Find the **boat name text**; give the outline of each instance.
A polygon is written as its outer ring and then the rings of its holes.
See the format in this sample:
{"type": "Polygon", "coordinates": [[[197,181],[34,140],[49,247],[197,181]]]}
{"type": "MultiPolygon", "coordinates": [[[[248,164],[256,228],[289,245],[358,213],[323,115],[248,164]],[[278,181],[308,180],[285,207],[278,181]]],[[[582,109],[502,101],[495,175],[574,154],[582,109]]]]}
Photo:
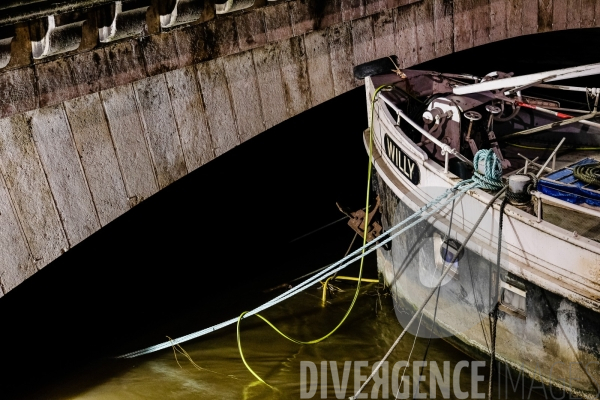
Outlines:
{"type": "Polygon", "coordinates": [[[385,151],[387,156],[401,173],[402,172],[414,185],[418,185],[420,180],[420,172],[416,162],[409,157],[388,135],[385,135],[384,139],[385,151]]]}

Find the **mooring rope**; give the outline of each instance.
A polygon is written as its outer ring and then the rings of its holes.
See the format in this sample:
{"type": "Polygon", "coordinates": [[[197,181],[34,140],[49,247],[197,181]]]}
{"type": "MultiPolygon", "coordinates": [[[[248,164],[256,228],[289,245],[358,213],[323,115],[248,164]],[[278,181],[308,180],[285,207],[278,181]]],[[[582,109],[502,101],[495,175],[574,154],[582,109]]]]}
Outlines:
{"type": "MultiPolygon", "coordinates": [[[[445,207],[455,199],[461,196],[468,190],[475,188],[476,183],[471,183],[456,187],[456,192],[447,198],[454,188],[449,190],[436,198],[431,202],[424,206],[415,213],[379,236],[379,242],[375,244],[370,243],[357,249],[345,257],[329,266],[301,283],[262,305],[246,313],[245,318],[265,310],[305,290],[325,277],[337,272],[343,269],[361,258],[363,249],[365,256],[388,243],[399,235],[405,232],[422,221],[427,219],[438,212],[445,207]],[[402,226],[416,219],[417,220],[403,227],[402,226]]],[[[165,342],[136,351],[119,356],[118,358],[132,358],[151,353],[170,347],[174,344],[179,344],[199,337],[236,323],[239,317],[236,317],[202,330],[165,342]]]]}
{"type": "MultiPolygon", "coordinates": [[[[370,244],[364,245],[340,260],[319,272],[300,284],[290,289],[264,304],[244,314],[244,318],[254,315],[295,295],[305,290],[323,278],[339,271],[356,261],[389,242],[395,237],[403,233],[423,220],[436,213],[465,192],[475,187],[476,183],[469,181],[463,181],[434,199],[409,217],[394,226],[379,236],[379,242],[373,246],[370,244]],[[446,198],[455,191],[456,193],[450,197],[446,198]],[[409,224],[412,220],[417,220],[409,224]],[[399,228],[399,232],[394,232],[399,228]],[[401,227],[407,224],[404,228],[401,227]]],[[[159,344],[119,356],[118,358],[132,358],[151,353],[170,347],[174,344],[179,344],[199,337],[223,328],[237,322],[239,318],[233,318],[205,329],[159,344]]]]}
{"type": "MultiPolygon", "coordinates": [[[[364,242],[360,248],[314,275],[303,282],[253,310],[245,312],[237,318],[233,318],[208,328],[165,342],[119,356],[118,358],[132,358],[151,353],[194,339],[241,321],[241,319],[254,315],[279,303],[307,289],[324,277],[338,272],[356,261],[361,260],[367,255],[388,243],[401,234],[440,211],[469,190],[478,187],[491,190],[492,187],[502,187],[501,180],[501,167],[499,176],[496,167],[499,163],[494,153],[489,154],[488,150],[481,150],[475,155],[475,160],[485,157],[486,163],[485,174],[460,182],[429,202],[407,218],[380,235],[376,244],[364,242]]],[[[335,331],[345,321],[347,314],[334,330],[335,331]]],[[[371,139],[373,136],[373,118],[371,124],[371,139]]],[[[323,340],[333,332],[318,340],[323,340]]],[[[356,294],[352,303],[353,305],[356,299],[356,294]]],[[[381,90],[385,87],[380,87],[377,91],[381,90]]],[[[262,380],[255,374],[258,379],[262,380]]]]}
{"type": "MultiPolygon", "coordinates": [[[[323,336],[313,340],[307,341],[298,340],[287,335],[280,330],[266,318],[257,313],[256,316],[262,320],[276,332],[287,340],[300,345],[316,344],[328,338],[338,330],[350,314],[358,298],[360,290],[364,261],[364,256],[367,240],[370,198],[372,170],[373,138],[373,124],[371,123],[369,143],[369,154],[367,180],[365,212],[363,239],[363,243],[361,253],[359,273],[357,287],[353,298],[351,304],[339,323],[329,332],[323,336]]],[[[244,364],[251,374],[261,382],[269,386],[250,366],[245,359],[241,345],[240,324],[242,319],[247,312],[243,312],[239,317],[237,323],[237,340],[240,356],[244,364]]],[[[374,106],[377,96],[380,91],[385,90],[389,86],[383,85],[376,89],[372,97],[371,104],[371,121],[373,121],[374,113],[374,106]]]]}
{"type": "Polygon", "coordinates": [[[492,149],[482,149],[475,154],[473,162],[474,170],[473,181],[477,182],[479,188],[495,191],[500,190],[504,186],[501,179],[502,175],[502,166],[500,161],[492,149]],[[482,174],[478,171],[480,160],[485,162],[484,174],[482,174]]]}

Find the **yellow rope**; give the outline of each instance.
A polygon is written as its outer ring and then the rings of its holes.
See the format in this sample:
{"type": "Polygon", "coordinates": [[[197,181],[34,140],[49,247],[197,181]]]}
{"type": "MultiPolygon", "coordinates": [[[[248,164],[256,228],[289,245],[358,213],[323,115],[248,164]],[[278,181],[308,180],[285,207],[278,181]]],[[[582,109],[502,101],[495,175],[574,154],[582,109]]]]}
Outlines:
{"type": "Polygon", "coordinates": [[[184,348],[180,345],[174,343],[172,337],[166,336],[171,343],[172,348],[174,352],[174,356],[177,363],[180,368],[183,368],[179,362],[177,355],[179,353],[188,359],[193,366],[200,371],[210,372],[216,374],[225,376],[234,379],[239,380],[235,376],[227,375],[214,371],[201,367],[195,363],[191,357],[184,348]]]}
{"type": "MultiPolygon", "coordinates": [[[[552,150],[552,148],[528,146],[517,144],[508,142],[505,144],[516,147],[521,148],[536,150],[552,150]]],[[[581,151],[592,150],[600,150],[600,147],[578,147],[574,148],[567,148],[570,150],[577,150],[581,151]]]]}
{"type": "MultiPolygon", "coordinates": [[[[300,345],[315,344],[324,340],[333,334],[345,321],[349,315],[358,297],[361,283],[364,260],[364,256],[361,258],[357,288],[353,299],[345,315],[335,328],[324,336],[320,338],[309,341],[303,341],[292,338],[282,332],[269,321],[265,318],[258,314],[254,314],[261,319],[282,336],[290,341],[300,345]]],[[[373,138],[374,133],[373,129],[374,113],[374,106],[377,94],[383,89],[390,86],[386,85],[382,85],[376,89],[373,95],[371,103],[371,119],[369,145],[369,155],[368,174],[366,198],[366,216],[364,224],[363,246],[362,253],[364,254],[367,241],[368,215],[370,196],[370,191],[372,168],[373,138]]],[[[270,387],[259,375],[255,373],[245,360],[242,349],[240,335],[240,323],[247,311],[239,316],[237,323],[237,339],[238,347],[242,361],[246,367],[256,379],[270,387]]]]}

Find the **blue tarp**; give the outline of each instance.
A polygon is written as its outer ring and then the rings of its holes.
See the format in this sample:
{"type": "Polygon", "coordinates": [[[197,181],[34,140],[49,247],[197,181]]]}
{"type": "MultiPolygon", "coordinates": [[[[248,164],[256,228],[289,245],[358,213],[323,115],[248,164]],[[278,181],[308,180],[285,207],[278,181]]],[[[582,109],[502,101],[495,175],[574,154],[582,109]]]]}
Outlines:
{"type": "Polygon", "coordinates": [[[578,204],[585,203],[589,205],[600,207],[600,187],[582,182],[576,179],[573,175],[573,168],[577,166],[587,164],[596,163],[599,161],[592,158],[586,158],[569,166],[556,171],[540,179],[537,186],[538,191],[545,194],[568,202],[574,204],[578,204]]]}

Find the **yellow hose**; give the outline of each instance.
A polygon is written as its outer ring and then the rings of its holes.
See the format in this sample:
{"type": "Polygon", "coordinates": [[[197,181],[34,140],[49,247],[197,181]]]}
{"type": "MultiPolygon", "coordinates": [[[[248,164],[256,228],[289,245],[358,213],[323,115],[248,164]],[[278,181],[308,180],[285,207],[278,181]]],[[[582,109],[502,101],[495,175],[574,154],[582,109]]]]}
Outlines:
{"type": "MultiPolygon", "coordinates": [[[[532,146],[528,146],[507,142],[505,144],[516,147],[521,148],[536,150],[552,150],[553,148],[538,147],[532,146]]],[[[586,151],[589,150],[600,150],[600,147],[578,147],[576,148],[567,148],[570,150],[586,151]]]]}
{"type": "MultiPolygon", "coordinates": [[[[359,279],[360,278],[343,276],[338,276],[334,278],[336,279],[343,280],[355,281],[359,281],[359,279]]],[[[376,279],[373,279],[361,278],[360,281],[364,282],[373,283],[377,283],[380,281],[376,279]]]]}
{"type": "MultiPolygon", "coordinates": [[[[290,341],[300,345],[315,344],[324,340],[333,334],[345,321],[349,315],[358,297],[361,283],[364,260],[363,256],[360,263],[359,275],[356,279],[358,283],[354,297],[346,313],[342,319],[333,330],[322,337],[309,341],[303,341],[292,338],[282,332],[269,321],[265,318],[258,314],[254,314],[261,319],[282,336],[290,341]]],[[[362,253],[364,254],[365,250],[368,225],[368,215],[370,196],[370,191],[372,168],[373,140],[374,130],[373,132],[374,110],[374,106],[376,97],[381,90],[390,86],[386,85],[382,85],[376,89],[373,95],[371,103],[371,120],[369,144],[369,155],[368,174],[365,211],[366,210],[365,226],[363,238],[363,246],[362,253]]],[[[243,317],[248,312],[246,311],[239,316],[237,323],[237,339],[238,347],[242,361],[246,367],[252,374],[256,378],[261,382],[271,387],[257,374],[251,368],[244,358],[241,344],[240,331],[240,323],[243,317]]],[[[330,278],[328,278],[325,283],[326,286],[330,278]]]]}
{"type": "Polygon", "coordinates": [[[355,277],[339,276],[331,276],[324,282],[326,283],[320,282],[323,286],[322,299],[323,304],[327,303],[326,302],[326,298],[328,285],[329,281],[333,279],[336,280],[340,280],[359,281],[371,283],[378,283],[379,281],[380,280],[363,278],[360,279],[355,277]]]}

